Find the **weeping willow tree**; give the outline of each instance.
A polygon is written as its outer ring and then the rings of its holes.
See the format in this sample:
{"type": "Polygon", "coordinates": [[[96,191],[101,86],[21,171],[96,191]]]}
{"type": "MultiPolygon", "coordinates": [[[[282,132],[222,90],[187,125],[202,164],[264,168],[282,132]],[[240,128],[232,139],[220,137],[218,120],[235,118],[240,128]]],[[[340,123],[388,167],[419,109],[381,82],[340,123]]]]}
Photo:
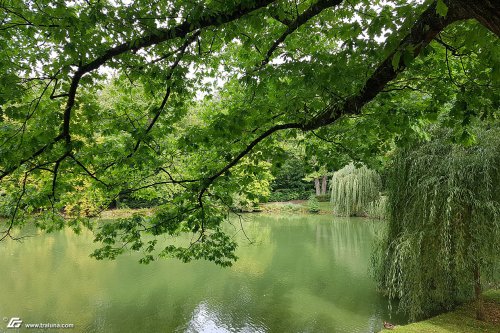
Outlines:
{"type": "Polygon", "coordinates": [[[432,141],[418,144],[410,149],[400,150],[396,155],[388,173],[387,185],[388,199],[388,230],[375,262],[376,273],[380,284],[390,298],[399,300],[399,307],[413,319],[451,308],[460,302],[472,299],[476,299],[476,317],[481,320],[484,315],[481,293],[484,283],[493,281],[498,272],[500,248],[500,146],[499,126],[476,131],[477,139],[475,145],[467,146],[451,143],[451,133],[441,130],[432,141]]]}
{"type": "Polygon", "coordinates": [[[333,173],[331,184],[332,191],[331,194],[331,200],[333,204],[335,214],[342,216],[361,216],[366,215],[370,207],[377,207],[380,198],[381,182],[380,176],[376,171],[369,169],[365,166],[357,167],[352,163],[333,173]]]}

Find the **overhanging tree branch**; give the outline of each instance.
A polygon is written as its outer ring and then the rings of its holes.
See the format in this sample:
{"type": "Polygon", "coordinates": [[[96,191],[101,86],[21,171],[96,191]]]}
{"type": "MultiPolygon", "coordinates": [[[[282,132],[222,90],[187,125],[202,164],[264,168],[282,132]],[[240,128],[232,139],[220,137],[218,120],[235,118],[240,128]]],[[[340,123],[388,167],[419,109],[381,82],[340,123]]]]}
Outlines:
{"type": "Polygon", "coordinates": [[[71,152],[71,136],[70,131],[71,113],[75,103],[77,90],[81,79],[83,76],[99,68],[108,61],[130,51],[135,51],[170,40],[187,36],[191,32],[211,26],[219,26],[240,18],[254,11],[265,7],[275,0],[256,0],[251,6],[246,3],[241,3],[226,12],[211,12],[201,16],[198,20],[194,21],[189,18],[177,25],[171,28],[159,29],[154,32],[116,46],[109,49],[100,56],[88,63],[79,66],[72,76],[70,86],[67,95],[67,99],[63,114],[63,121],[61,133],[52,140],[50,144],[45,145],[30,156],[22,160],[16,165],[4,171],[0,176],[0,180],[17,169],[20,166],[43,153],[52,145],[63,140],[65,141],[67,151],[71,152]]]}
{"type": "Polygon", "coordinates": [[[255,139],[244,149],[226,165],[207,179],[200,191],[200,197],[215,180],[234,166],[245,156],[259,143],[266,138],[276,132],[287,129],[300,129],[303,131],[311,131],[331,124],[345,115],[359,115],[363,107],[375,98],[378,94],[382,92],[388,83],[397,77],[407,66],[402,56],[394,66],[393,60],[397,52],[410,49],[413,50],[413,57],[417,57],[421,52],[436,36],[441,31],[455,21],[472,18],[471,13],[465,11],[463,7],[458,6],[454,3],[448,3],[449,9],[447,17],[440,16],[436,10],[436,2],[433,2],[420,16],[411,28],[407,36],[402,39],[397,48],[386,57],[367,80],[359,93],[345,100],[339,105],[335,101],[316,117],[305,123],[289,123],[280,125],[276,125],[264,132],[255,139]]]}
{"type": "Polygon", "coordinates": [[[421,15],[411,28],[407,36],[403,38],[396,49],[387,56],[368,79],[359,93],[347,99],[341,105],[333,104],[317,117],[313,119],[303,126],[303,130],[313,130],[331,124],[343,115],[354,114],[360,114],[363,107],[377,96],[385,87],[388,83],[397,77],[407,66],[403,57],[399,57],[399,60],[394,64],[394,60],[398,52],[412,52],[412,58],[417,57],[421,52],[436,36],[441,31],[454,22],[464,19],[469,18],[463,10],[450,5],[448,15],[445,17],[440,16],[436,11],[436,2],[433,2],[421,15]]]}

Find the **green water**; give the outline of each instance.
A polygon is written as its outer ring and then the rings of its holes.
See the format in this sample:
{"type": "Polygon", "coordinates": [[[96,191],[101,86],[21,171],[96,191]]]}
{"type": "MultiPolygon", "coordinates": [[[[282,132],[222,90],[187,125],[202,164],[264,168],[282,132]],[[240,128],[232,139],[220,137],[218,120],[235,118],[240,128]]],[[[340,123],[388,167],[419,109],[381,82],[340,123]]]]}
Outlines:
{"type": "MultiPolygon", "coordinates": [[[[0,332],[37,331],[36,329],[6,329],[7,319],[20,316],[24,323],[74,323],[75,329],[47,330],[53,332],[352,332],[378,332],[382,326],[382,320],[390,320],[386,301],[376,291],[374,282],[370,279],[368,269],[374,237],[383,222],[363,219],[334,219],[329,216],[273,217],[248,214],[243,222],[245,233],[255,242],[251,245],[240,233],[239,260],[232,268],[220,268],[208,262],[195,262],[184,264],[172,259],[162,260],[146,265],[137,264],[138,254],[127,254],[114,261],[97,261],[88,257],[94,246],[90,232],[76,237],[70,230],[26,239],[22,244],[12,241],[0,243],[0,320],[0,332]]],[[[400,318],[392,316],[391,321],[398,322],[400,318]]]]}

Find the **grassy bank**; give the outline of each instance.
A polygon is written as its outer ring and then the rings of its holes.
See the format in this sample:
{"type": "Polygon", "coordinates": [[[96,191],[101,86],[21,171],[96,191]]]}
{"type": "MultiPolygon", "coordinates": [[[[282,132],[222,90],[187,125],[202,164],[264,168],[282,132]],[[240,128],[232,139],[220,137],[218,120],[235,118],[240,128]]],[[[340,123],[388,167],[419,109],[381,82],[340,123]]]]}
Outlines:
{"type": "Polygon", "coordinates": [[[426,320],[402,326],[397,326],[392,330],[383,330],[380,332],[415,333],[491,333],[500,333],[500,290],[494,290],[484,293],[485,303],[486,321],[479,321],[475,319],[475,309],[473,303],[466,304],[459,307],[454,311],[436,316],[426,320]]]}
{"type": "Polygon", "coordinates": [[[138,214],[147,216],[151,216],[154,212],[154,208],[144,208],[138,209],[124,208],[120,208],[118,209],[112,209],[104,211],[100,214],[99,218],[106,219],[115,219],[132,217],[134,214],[138,214]]]}
{"type": "MultiPolygon", "coordinates": [[[[306,200],[295,200],[297,201],[264,203],[259,205],[259,209],[253,212],[257,212],[287,214],[309,214],[308,205],[306,200]]],[[[154,208],[135,209],[125,208],[121,208],[117,209],[111,209],[102,212],[99,217],[103,219],[114,219],[131,217],[134,214],[139,214],[149,216],[153,214],[154,208]]],[[[332,214],[332,204],[329,202],[319,202],[319,208],[320,210],[318,214],[332,214]]]]}
{"type": "MultiPolygon", "coordinates": [[[[305,213],[303,214],[309,213],[308,204],[307,200],[293,200],[295,201],[279,202],[273,202],[262,204],[260,206],[261,211],[267,213],[305,213]]],[[[332,214],[332,204],[329,202],[318,202],[320,210],[318,214],[332,214]]]]}

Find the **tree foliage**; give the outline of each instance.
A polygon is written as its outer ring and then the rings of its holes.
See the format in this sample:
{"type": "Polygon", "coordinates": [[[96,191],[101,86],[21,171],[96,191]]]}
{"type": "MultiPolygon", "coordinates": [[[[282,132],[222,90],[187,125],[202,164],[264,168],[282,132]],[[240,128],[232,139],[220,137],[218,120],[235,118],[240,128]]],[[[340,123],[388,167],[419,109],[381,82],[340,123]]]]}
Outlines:
{"type": "MultiPolygon", "coordinates": [[[[15,238],[14,228],[30,222],[49,231],[71,224],[76,230],[121,196],[162,200],[164,204],[147,224],[135,220],[96,227],[96,239],[104,244],[95,257],[112,258],[125,249],[141,250],[150,261],[155,252],[184,259],[204,258],[226,264],[233,260],[231,238],[223,236],[221,227],[235,195],[244,195],[260,172],[266,172],[263,162],[276,163],[283,157],[282,141],[302,139],[308,152],[321,150],[321,155],[347,156],[367,162],[389,148],[394,140],[400,145],[411,138],[425,136],[421,126],[443,112],[451,114],[449,124],[465,142],[471,138],[467,128],[472,118],[491,118],[498,109],[499,48],[498,39],[500,32],[496,3],[459,0],[410,2],[400,0],[380,1],[305,0],[301,1],[246,0],[242,1],[96,1],[0,0],[0,153],[1,211],[8,220],[0,239],[15,238]],[[183,247],[174,242],[153,241],[148,245],[141,237],[160,239],[162,234],[185,235],[194,242],[183,247]],[[319,149],[314,140],[326,141],[332,149],[319,149]],[[239,163],[245,163],[244,173],[235,170],[239,163]]],[[[383,163],[377,157],[371,163],[383,163]]]]}
{"type": "Polygon", "coordinates": [[[307,203],[308,211],[311,213],[319,213],[320,211],[319,202],[315,195],[311,195],[308,200],[307,203]]]}
{"type": "Polygon", "coordinates": [[[413,318],[453,307],[458,302],[481,296],[481,284],[493,280],[495,270],[499,270],[500,235],[500,143],[498,124],[484,129],[476,128],[477,142],[466,146],[452,142],[454,135],[448,130],[435,130],[432,141],[419,143],[397,152],[388,172],[387,182],[389,223],[386,237],[382,244],[377,271],[380,284],[392,299],[399,299],[399,307],[413,318]]]}
{"type": "Polygon", "coordinates": [[[365,216],[370,208],[379,204],[380,194],[382,187],[381,179],[378,173],[374,170],[372,170],[363,165],[358,167],[351,163],[333,174],[331,181],[331,200],[333,204],[334,214],[341,216],[365,216]]]}

